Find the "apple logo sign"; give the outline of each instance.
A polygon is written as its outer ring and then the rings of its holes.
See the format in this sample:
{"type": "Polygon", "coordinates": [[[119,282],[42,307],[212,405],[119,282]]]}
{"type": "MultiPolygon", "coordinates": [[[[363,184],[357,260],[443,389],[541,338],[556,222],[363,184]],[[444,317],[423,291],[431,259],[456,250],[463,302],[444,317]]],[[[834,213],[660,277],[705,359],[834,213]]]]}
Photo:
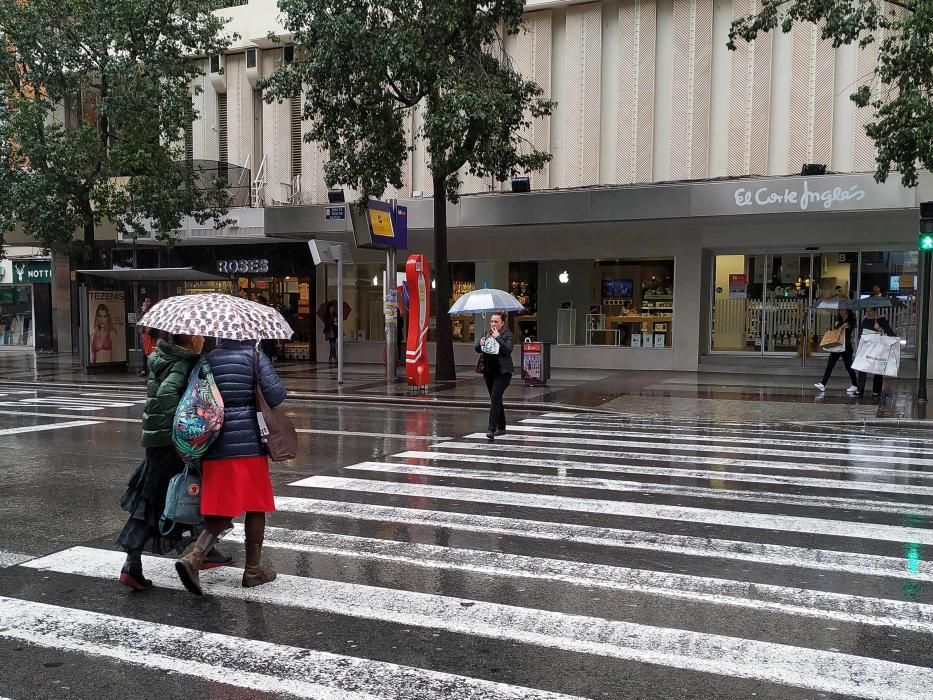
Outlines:
{"type": "Polygon", "coordinates": [[[559,282],[563,284],[567,284],[570,278],[569,274],[566,270],[561,272],[558,276],[559,282]]]}

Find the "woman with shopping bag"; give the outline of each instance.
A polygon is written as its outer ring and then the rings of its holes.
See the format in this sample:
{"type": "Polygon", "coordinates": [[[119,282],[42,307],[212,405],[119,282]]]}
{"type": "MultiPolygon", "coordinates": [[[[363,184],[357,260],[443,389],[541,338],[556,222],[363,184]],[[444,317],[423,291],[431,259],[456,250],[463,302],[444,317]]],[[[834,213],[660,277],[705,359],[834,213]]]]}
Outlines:
{"type": "Polygon", "coordinates": [[[834,368],[840,357],[850,378],[851,384],[846,392],[852,396],[858,392],[856,372],[852,369],[853,351],[852,334],[858,325],[857,318],[851,309],[845,308],[838,311],[833,329],[825,334],[821,344],[821,349],[828,351],[827,365],[821,381],[813,385],[820,393],[824,392],[834,368]]]}
{"type": "MultiPolygon", "coordinates": [[[[871,307],[866,310],[866,317],[862,320],[861,329],[864,338],[865,332],[878,334],[888,337],[897,337],[887,319],[880,315],[878,308],[871,307]]],[[[883,389],[883,375],[876,370],[873,374],[872,391],[872,397],[879,397],[883,389]]],[[[868,372],[858,369],[857,396],[862,397],[864,393],[868,372]]],[[[856,370],[861,365],[862,357],[856,357],[856,370]]]]}

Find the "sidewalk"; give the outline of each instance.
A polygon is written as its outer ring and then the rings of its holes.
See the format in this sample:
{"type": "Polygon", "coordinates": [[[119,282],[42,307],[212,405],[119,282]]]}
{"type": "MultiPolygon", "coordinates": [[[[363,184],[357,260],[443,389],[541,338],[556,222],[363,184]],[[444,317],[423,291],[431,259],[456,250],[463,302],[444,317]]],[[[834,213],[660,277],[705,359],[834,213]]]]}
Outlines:
{"type": "MultiPolygon", "coordinates": [[[[758,374],[753,375],[679,372],[580,370],[554,370],[548,386],[525,386],[521,380],[514,381],[506,393],[506,404],[510,409],[600,411],[640,416],[730,421],[874,423],[881,419],[888,423],[926,417],[914,400],[915,382],[903,379],[886,381],[883,400],[847,397],[843,391],[848,384],[841,372],[822,397],[812,388],[812,378],[758,374]]],[[[432,384],[426,394],[413,394],[402,378],[388,384],[378,365],[352,365],[345,368],[343,385],[337,385],[336,370],[320,364],[281,362],[276,365],[293,398],[308,400],[341,400],[391,404],[410,403],[473,407],[489,405],[485,385],[469,366],[458,369],[458,381],[432,384]]],[[[74,355],[15,356],[0,354],[0,379],[6,387],[18,382],[97,387],[142,387],[144,381],[133,372],[84,374],[74,355]]]]}

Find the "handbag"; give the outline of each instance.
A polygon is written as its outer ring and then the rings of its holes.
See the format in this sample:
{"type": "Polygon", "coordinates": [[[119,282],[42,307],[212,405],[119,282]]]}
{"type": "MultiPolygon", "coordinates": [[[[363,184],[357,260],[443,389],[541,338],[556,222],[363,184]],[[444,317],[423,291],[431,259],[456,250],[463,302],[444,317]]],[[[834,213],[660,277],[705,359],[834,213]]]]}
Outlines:
{"type": "Polygon", "coordinates": [[[820,348],[825,351],[832,353],[840,353],[845,351],[845,326],[829,330],[824,334],[820,342],[820,348]]]}
{"type": "Polygon", "coordinates": [[[482,354],[480,354],[475,365],[474,372],[478,374],[483,374],[484,368],[484,359],[482,354]]]}
{"type": "Polygon", "coordinates": [[[888,336],[865,329],[862,334],[856,354],[852,364],[853,369],[869,374],[896,377],[898,373],[900,360],[900,338],[888,336]]]}
{"type": "Polygon", "coordinates": [[[159,523],[159,531],[162,536],[166,536],[176,524],[197,525],[204,521],[200,511],[201,493],[201,477],[199,472],[192,464],[186,464],[183,471],[172,477],[169,482],[166,494],[165,507],[159,523]]]}
{"type": "Polygon", "coordinates": [[[201,360],[191,372],[186,389],[177,406],[173,422],[172,438],[175,449],[186,463],[198,462],[219,435],[224,419],[224,403],[207,360],[201,360]]]}
{"type": "Polygon", "coordinates": [[[257,421],[261,440],[266,447],[271,460],[277,462],[290,460],[295,458],[297,454],[297,433],[289,417],[281,409],[270,407],[262,391],[259,380],[260,364],[258,348],[254,356],[255,378],[255,397],[257,421]]]}

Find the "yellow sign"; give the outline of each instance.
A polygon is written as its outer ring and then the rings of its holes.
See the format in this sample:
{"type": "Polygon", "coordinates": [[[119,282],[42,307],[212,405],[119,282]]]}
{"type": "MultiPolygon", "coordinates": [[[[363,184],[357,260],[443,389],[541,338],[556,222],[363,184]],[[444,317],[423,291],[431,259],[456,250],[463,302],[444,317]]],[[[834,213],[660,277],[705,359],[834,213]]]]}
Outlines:
{"type": "Polygon", "coordinates": [[[369,209],[369,214],[372,232],[373,235],[391,239],[394,239],[394,231],[390,214],[379,210],[369,209]]]}

